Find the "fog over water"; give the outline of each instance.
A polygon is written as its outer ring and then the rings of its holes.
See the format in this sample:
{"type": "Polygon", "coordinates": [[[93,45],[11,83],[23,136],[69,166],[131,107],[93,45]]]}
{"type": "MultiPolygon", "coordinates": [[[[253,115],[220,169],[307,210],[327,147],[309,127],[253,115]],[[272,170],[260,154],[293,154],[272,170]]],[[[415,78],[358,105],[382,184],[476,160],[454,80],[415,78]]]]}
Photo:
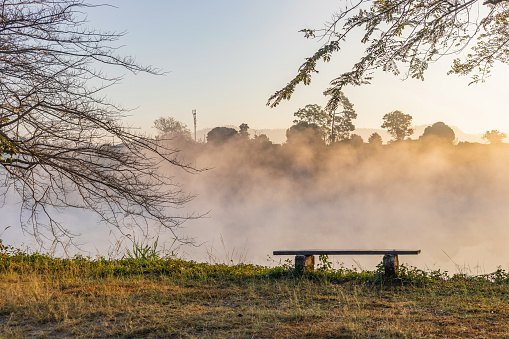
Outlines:
{"type": "MultiPolygon", "coordinates": [[[[212,169],[192,178],[186,185],[186,190],[200,194],[188,207],[198,210],[210,210],[209,218],[188,223],[186,232],[216,249],[215,254],[223,260],[228,252],[245,250],[247,261],[263,264],[274,249],[422,249],[420,256],[401,256],[400,261],[423,268],[441,268],[456,272],[456,264],[473,273],[495,270],[498,265],[509,268],[509,256],[506,250],[506,243],[509,239],[509,179],[507,172],[509,161],[509,149],[503,146],[471,145],[426,147],[414,144],[384,146],[378,150],[368,146],[358,149],[347,145],[326,149],[316,149],[302,146],[265,151],[244,148],[234,144],[215,149],[210,148],[197,158],[197,163],[212,169]],[[220,234],[224,240],[226,251],[219,239],[220,234]]],[[[333,257],[334,262],[343,262],[348,266],[360,263],[362,267],[371,269],[382,259],[377,257],[333,257]]],[[[200,249],[188,250],[193,256],[199,255],[200,249]]]]}
{"type": "MultiPolygon", "coordinates": [[[[187,191],[198,196],[177,213],[210,213],[204,218],[188,221],[178,233],[193,237],[200,246],[182,246],[177,253],[188,259],[225,262],[231,260],[265,265],[274,264],[268,258],[278,261],[291,257],[273,257],[271,251],[285,249],[422,249],[419,256],[400,256],[400,262],[424,269],[445,269],[455,274],[459,270],[474,274],[494,271],[499,266],[509,270],[509,255],[506,250],[509,239],[509,148],[504,145],[497,146],[474,144],[464,144],[456,146],[426,146],[413,142],[372,147],[366,144],[359,148],[348,145],[329,147],[300,144],[280,146],[251,141],[233,142],[221,146],[201,145],[182,149],[182,157],[198,167],[210,169],[194,176],[174,167],[164,169],[187,191]]],[[[96,222],[92,214],[61,215],[83,234],[77,239],[91,255],[110,252],[119,234],[96,222]]],[[[342,262],[347,266],[359,266],[372,270],[382,259],[376,256],[362,257],[330,257],[335,263],[342,262]]],[[[1,237],[5,242],[20,244],[19,230],[8,229],[1,237]]],[[[11,208],[6,215],[3,222],[16,222],[16,210],[11,208]]],[[[160,235],[160,243],[171,244],[169,231],[160,235]]]]}

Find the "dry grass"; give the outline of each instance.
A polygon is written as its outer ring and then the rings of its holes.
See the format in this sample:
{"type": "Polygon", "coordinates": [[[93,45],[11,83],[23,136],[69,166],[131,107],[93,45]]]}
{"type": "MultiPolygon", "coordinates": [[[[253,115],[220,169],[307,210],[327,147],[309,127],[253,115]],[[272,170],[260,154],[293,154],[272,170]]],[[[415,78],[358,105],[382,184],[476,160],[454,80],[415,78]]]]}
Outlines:
{"type": "Polygon", "coordinates": [[[505,283],[495,283],[480,279],[458,278],[417,285],[411,283],[395,285],[358,279],[338,283],[319,274],[303,277],[296,277],[289,274],[273,277],[267,269],[246,268],[246,273],[242,273],[244,268],[223,266],[224,273],[217,275],[218,265],[201,266],[201,273],[196,275],[157,272],[134,274],[92,274],[97,268],[86,268],[70,265],[38,265],[36,270],[30,268],[36,264],[6,265],[9,258],[4,257],[0,272],[0,338],[128,337],[173,338],[212,337],[217,338],[280,338],[292,337],[327,338],[445,338],[480,338],[509,337],[509,286],[505,283]]]}

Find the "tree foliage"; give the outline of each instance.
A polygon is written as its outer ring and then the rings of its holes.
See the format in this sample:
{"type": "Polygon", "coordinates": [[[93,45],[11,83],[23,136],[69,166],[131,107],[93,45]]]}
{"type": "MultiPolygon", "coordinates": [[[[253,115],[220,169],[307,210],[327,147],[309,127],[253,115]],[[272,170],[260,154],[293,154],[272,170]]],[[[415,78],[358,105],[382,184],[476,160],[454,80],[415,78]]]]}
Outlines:
{"type": "Polygon", "coordinates": [[[238,136],[238,132],[233,128],[225,127],[216,127],[207,133],[207,142],[213,144],[219,145],[225,143],[233,138],[237,137],[238,136]]]}
{"type": "Polygon", "coordinates": [[[159,139],[173,139],[177,141],[193,141],[192,137],[191,132],[185,124],[178,121],[172,117],[160,117],[154,121],[154,126],[159,132],[159,139]]]}
{"type": "Polygon", "coordinates": [[[350,132],[354,131],[355,127],[352,120],[357,118],[357,114],[354,109],[352,104],[342,91],[329,90],[324,92],[324,95],[332,97],[325,108],[330,111],[332,116],[332,128],[330,141],[333,143],[337,140],[347,140],[350,136],[350,132]],[[341,108],[341,111],[336,111],[341,108]]]}
{"type": "Polygon", "coordinates": [[[433,142],[442,142],[448,144],[452,144],[455,140],[456,136],[452,128],[442,122],[437,122],[432,125],[427,127],[426,127],[423,134],[419,139],[426,142],[430,141],[433,142]]]}
{"type": "Polygon", "coordinates": [[[238,132],[241,139],[246,140],[247,140],[250,138],[249,131],[248,133],[249,128],[248,124],[244,123],[242,123],[239,127],[239,132],[238,132]]]}
{"type": "Polygon", "coordinates": [[[352,66],[351,70],[341,74],[332,80],[328,92],[332,94],[328,105],[333,105],[340,91],[347,85],[358,85],[369,83],[375,70],[381,70],[398,75],[403,68],[405,77],[424,79],[424,74],[430,64],[447,55],[460,54],[453,62],[449,74],[470,75],[473,83],[485,80],[496,62],[509,63],[509,6],[507,0],[455,0],[451,1],[421,0],[360,0],[353,2],[347,2],[322,29],[302,29],[306,38],[316,38],[324,40],[325,44],[304,62],[299,68],[296,76],[283,88],[270,97],[267,104],[274,108],[284,99],[289,100],[297,85],[301,83],[305,85],[310,84],[312,75],[318,72],[317,67],[319,61],[329,62],[333,55],[348,51],[351,45],[351,40],[360,36],[360,42],[366,46],[364,53],[352,66]]]}
{"type": "Polygon", "coordinates": [[[66,227],[53,218],[61,208],[87,209],[96,212],[102,221],[117,227],[138,225],[146,227],[150,222],[173,230],[185,219],[171,214],[171,210],[190,199],[158,171],[159,164],[166,163],[192,170],[174,159],[174,150],[157,145],[153,139],[137,134],[121,124],[124,110],[104,100],[101,90],[118,82],[122,78],[107,76],[97,65],[118,66],[133,73],[142,72],[158,74],[158,70],[139,65],[130,57],[117,56],[114,44],[122,35],[87,28],[84,13],[91,6],[79,0],[29,0],[25,1],[3,1],[0,5],[1,13],[0,44],[0,193],[10,203],[19,196],[21,209],[20,218],[23,229],[42,241],[44,235],[59,239],[63,236],[72,236],[66,227]]]}
{"type": "Polygon", "coordinates": [[[363,139],[360,135],[354,134],[353,133],[350,137],[350,139],[348,140],[350,144],[351,145],[355,147],[360,147],[364,144],[364,140],[363,139]]]}
{"type": "MultiPolygon", "coordinates": [[[[294,116],[298,118],[293,121],[297,125],[302,123],[317,126],[324,141],[327,141],[332,144],[338,140],[348,140],[350,136],[350,132],[354,131],[355,127],[352,120],[356,119],[357,115],[353,107],[353,105],[345,95],[342,92],[337,94],[337,99],[333,104],[328,106],[325,110],[321,108],[321,106],[314,104],[307,105],[294,113],[294,116]]],[[[323,94],[328,95],[328,93],[323,94]]]]}
{"type": "Polygon", "coordinates": [[[497,130],[492,130],[490,131],[486,131],[482,137],[482,139],[491,144],[499,144],[503,143],[503,139],[507,138],[507,137],[506,133],[501,132],[497,130]]]}
{"type": "Polygon", "coordinates": [[[323,139],[322,132],[319,126],[315,124],[306,122],[299,122],[291,126],[286,132],[287,141],[285,142],[292,145],[304,144],[313,146],[316,145],[324,145],[324,141],[323,139]]]}
{"type": "Polygon", "coordinates": [[[255,134],[253,139],[253,143],[262,145],[266,145],[269,146],[274,144],[270,141],[270,140],[266,134],[261,134],[259,135],[255,134]]]}
{"type": "Polygon", "coordinates": [[[371,145],[377,146],[381,146],[383,141],[381,136],[376,132],[375,132],[371,134],[368,139],[368,143],[371,145]]]}
{"type": "Polygon", "coordinates": [[[391,134],[395,141],[402,141],[405,137],[413,134],[414,130],[410,127],[412,122],[412,118],[409,114],[405,114],[400,111],[396,110],[396,111],[391,112],[384,115],[383,119],[384,123],[380,126],[387,129],[389,134],[391,134]]]}
{"type": "Polygon", "coordinates": [[[330,135],[331,127],[331,115],[326,112],[322,107],[316,104],[308,104],[303,108],[297,109],[299,110],[293,114],[297,119],[293,120],[294,124],[305,123],[315,125],[319,127],[321,136],[325,141],[330,135]]]}

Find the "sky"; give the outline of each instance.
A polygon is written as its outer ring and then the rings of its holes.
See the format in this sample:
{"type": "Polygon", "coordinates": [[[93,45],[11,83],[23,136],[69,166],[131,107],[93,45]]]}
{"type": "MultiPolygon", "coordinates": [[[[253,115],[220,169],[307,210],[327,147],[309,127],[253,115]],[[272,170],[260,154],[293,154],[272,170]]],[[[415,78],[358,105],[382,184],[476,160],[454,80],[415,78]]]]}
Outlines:
{"type": "MultiPolygon", "coordinates": [[[[99,29],[127,33],[118,43],[123,46],[118,53],[135,57],[138,62],[162,69],[167,74],[159,76],[144,74],[126,74],[121,83],[105,92],[110,100],[132,110],[126,122],[144,132],[154,134],[153,121],[159,117],[172,117],[192,127],[192,110],[197,109],[198,129],[246,123],[252,128],[287,128],[291,126],[294,112],[308,104],[325,105],[326,99],[322,94],[331,80],[342,72],[347,71],[363,51],[355,40],[346,41],[347,48],[339,54],[334,55],[330,63],[318,65],[319,74],[315,75],[310,86],[299,86],[289,101],[285,101],[276,108],[266,107],[267,99],[291,80],[304,60],[322,45],[323,41],[305,39],[299,31],[304,28],[321,28],[339,8],[340,1],[271,0],[243,1],[224,0],[210,1],[150,1],[118,0],[107,2],[113,6],[96,7],[87,13],[90,26],[99,29]]],[[[431,124],[438,121],[457,127],[468,133],[479,133],[493,129],[509,132],[509,117],[507,113],[505,83],[509,73],[508,65],[498,65],[486,83],[468,86],[469,78],[446,75],[452,59],[444,59],[430,67],[424,81],[406,79],[379,71],[372,84],[359,87],[345,87],[344,92],[353,104],[358,114],[355,124],[358,128],[379,128],[384,114],[396,110],[412,115],[414,125],[431,124]]],[[[117,69],[112,71],[115,75],[124,71],[117,69]]]]}

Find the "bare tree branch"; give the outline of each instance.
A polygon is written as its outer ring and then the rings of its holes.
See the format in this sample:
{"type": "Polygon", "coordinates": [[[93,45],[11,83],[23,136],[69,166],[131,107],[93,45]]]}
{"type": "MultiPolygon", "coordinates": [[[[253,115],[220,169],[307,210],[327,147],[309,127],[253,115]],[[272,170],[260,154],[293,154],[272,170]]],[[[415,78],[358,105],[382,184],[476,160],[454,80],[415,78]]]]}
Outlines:
{"type": "Polygon", "coordinates": [[[22,202],[21,222],[23,229],[42,241],[42,237],[73,237],[71,233],[52,216],[56,211],[69,208],[86,209],[96,212],[102,221],[120,228],[135,225],[145,226],[151,223],[166,227],[174,232],[190,216],[175,215],[174,211],[193,198],[182,192],[181,188],[157,169],[163,163],[179,167],[188,172],[198,172],[193,167],[177,160],[176,155],[178,151],[159,144],[153,139],[134,133],[120,123],[126,111],[109,103],[99,95],[101,90],[118,82],[119,77],[110,77],[94,67],[97,63],[118,66],[134,73],[143,72],[161,75],[160,70],[138,64],[133,58],[118,56],[112,44],[122,37],[123,33],[101,32],[84,28],[85,19],[82,12],[92,6],[80,0],[55,0],[27,1],[5,0],[0,4],[0,181],[0,195],[17,193],[22,202]],[[102,84],[95,88],[89,85],[91,80],[102,84]]]}

